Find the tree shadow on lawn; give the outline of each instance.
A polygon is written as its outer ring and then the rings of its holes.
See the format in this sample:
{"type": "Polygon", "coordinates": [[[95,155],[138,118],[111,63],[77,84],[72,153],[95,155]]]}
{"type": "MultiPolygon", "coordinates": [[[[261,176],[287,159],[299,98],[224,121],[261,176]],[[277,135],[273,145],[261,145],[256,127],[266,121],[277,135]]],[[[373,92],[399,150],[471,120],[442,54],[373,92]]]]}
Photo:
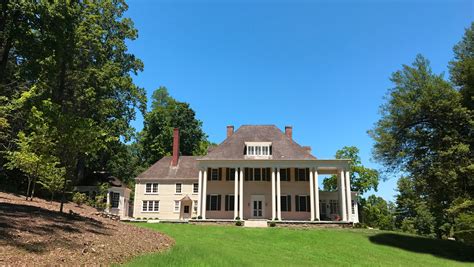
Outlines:
{"type": "Polygon", "coordinates": [[[464,262],[474,262],[474,247],[466,245],[462,243],[450,240],[446,240],[432,239],[423,237],[392,233],[382,233],[369,237],[369,240],[374,243],[381,245],[396,247],[402,249],[413,252],[418,253],[430,254],[437,257],[464,262]]]}

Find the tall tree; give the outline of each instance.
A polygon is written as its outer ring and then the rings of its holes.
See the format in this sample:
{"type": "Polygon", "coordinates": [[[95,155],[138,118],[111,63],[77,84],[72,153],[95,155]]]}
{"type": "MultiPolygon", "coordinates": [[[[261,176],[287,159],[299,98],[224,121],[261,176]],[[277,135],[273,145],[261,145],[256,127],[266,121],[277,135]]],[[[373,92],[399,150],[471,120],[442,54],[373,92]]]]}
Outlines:
{"type": "Polygon", "coordinates": [[[474,110],[474,21],[469,28],[465,30],[465,34],[462,39],[458,44],[454,46],[454,60],[450,62],[450,69],[451,79],[454,84],[458,87],[462,95],[463,99],[463,104],[471,110],[474,110]]]}
{"type": "MultiPolygon", "coordinates": [[[[368,168],[363,166],[359,154],[359,149],[354,146],[348,147],[346,146],[336,152],[335,159],[350,159],[349,165],[350,167],[350,174],[351,190],[362,194],[372,189],[376,191],[379,183],[379,174],[376,170],[368,168]]],[[[337,189],[337,177],[333,175],[329,177],[324,179],[323,182],[324,190],[329,191],[333,191],[337,189]]]]}
{"type": "Polygon", "coordinates": [[[413,181],[416,194],[424,198],[431,213],[436,216],[436,226],[440,227],[446,220],[446,210],[451,202],[460,195],[472,195],[474,191],[474,173],[472,153],[469,143],[472,137],[472,131],[474,124],[469,110],[462,106],[462,96],[440,75],[433,74],[428,61],[419,54],[411,67],[404,65],[402,70],[396,72],[390,77],[395,86],[389,92],[386,103],[381,107],[382,117],[369,133],[375,141],[374,150],[374,158],[383,164],[389,172],[400,172],[408,173],[413,181]]]}
{"type": "Polygon", "coordinates": [[[173,137],[173,128],[180,128],[180,153],[184,155],[191,155],[198,153],[202,150],[203,142],[207,141],[207,137],[202,129],[202,122],[196,118],[194,110],[190,107],[188,103],[180,102],[170,96],[165,87],[161,87],[153,92],[152,103],[152,110],[145,115],[144,124],[144,128],[141,134],[140,142],[143,150],[143,154],[145,161],[148,165],[152,164],[163,157],[172,153],[173,137]]]}

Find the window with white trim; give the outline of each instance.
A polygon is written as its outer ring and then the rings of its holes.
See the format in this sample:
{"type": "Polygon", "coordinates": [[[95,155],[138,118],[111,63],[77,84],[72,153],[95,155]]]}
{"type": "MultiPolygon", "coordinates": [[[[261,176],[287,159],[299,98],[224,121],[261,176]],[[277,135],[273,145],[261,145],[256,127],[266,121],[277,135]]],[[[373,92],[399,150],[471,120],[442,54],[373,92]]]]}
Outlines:
{"type": "Polygon", "coordinates": [[[213,194],[211,195],[207,195],[206,198],[206,210],[209,211],[216,211],[221,210],[221,195],[217,195],[213,194]]]}
{"type": "Polygon", "coordinates": [[[306,195],[296,195],[295,198],[296,211],[299,212],[309,212],[310,210],[310,197],[306,195]]]}
{"type": "Polygon", "coordinates": [[[111,208],[118,208],[119,206],[120,193],[114,192],[110,192],[110,202],[111,208]]]}
{"type": "Polygon", "coordinates": [[[226,195],[225,198],[225,211],[234,211],[234,204],[235,204],[234,200],[234,198],[235,200],[234,195],[226,195]]]}
{"type": "Polygon", "coordinates": [[[219,180],[219,169],[211,169],[211,179],[212,181],[216,181],[219,180]]]}
{"type": "Polygon", "coordinates": [[[158,194],[158,183],[146,183],[145,188],[145,193],[148,194],[158,194]]]}
{"type": "Polygon", "coordinates": [[[177,194],[181,194],[182,192],[182,184],[180,183],[176,183],[175,193],[177,194]]]}
{"type": "Polygon", "coordinates": [[[245,142],[245,149],[244,154],[248,156],[253,156],[260,157],[262,156],[267,157],[272,155],[272,149],[271,147],[272,143],[270,142],[245,142]]]}
{"type": "Polygon", "coordinates": [[[193,211],[196,212],[197,212],[198,208],[198,202],[199,201],[195,200],[193,202],[193,211]]]}
{"type": "Polygon", "coordinates": [[[159,201],[155,200],[156,201],[148,201],[144,200],[143,202],[142,200],[142,212],[159,212],[159,201]]]}
{"type": "Polygon", "coordinates": [[[291,211],[291,196],[289,195],[282,195],[281,198],[281,211],[283,212],[287,212],[291,211]]]}
{"type": "Polygon", "coordinates": [[[174,212],[180,212],[180,202],[179,200],[175,200],[174,203],[174,212]]]}
{"type": "Polygon", "coordinates": [[[195,194],[199,193],[199,184],[198,183],[194,183],[193,186],[193,193],[195,194]]]}

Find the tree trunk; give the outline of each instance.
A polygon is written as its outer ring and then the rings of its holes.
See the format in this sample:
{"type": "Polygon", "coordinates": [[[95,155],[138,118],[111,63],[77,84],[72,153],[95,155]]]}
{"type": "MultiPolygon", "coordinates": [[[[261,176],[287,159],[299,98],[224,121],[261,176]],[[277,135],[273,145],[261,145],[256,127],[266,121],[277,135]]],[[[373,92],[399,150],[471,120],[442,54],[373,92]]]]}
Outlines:
{"type": "Polygon", "coordinates": [[[32,180],[29,176],[28,178],[28,185],[26,195],[26,199],[27,201],[29,196],[31,184],[32,180]]]}
{"type": "Polygon", "coordinates": [[[33,181],[33,185],[32,192],[30,197],[30,201],[34,200],[33,199],[36,185],[36,179],[37,181],[36,176],[33,181]]]}

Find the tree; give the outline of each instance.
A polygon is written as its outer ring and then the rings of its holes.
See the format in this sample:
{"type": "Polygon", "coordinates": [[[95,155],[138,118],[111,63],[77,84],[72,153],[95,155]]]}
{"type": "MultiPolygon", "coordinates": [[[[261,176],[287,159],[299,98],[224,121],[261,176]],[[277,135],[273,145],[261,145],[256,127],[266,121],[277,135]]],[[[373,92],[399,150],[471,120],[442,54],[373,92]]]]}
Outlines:
{"type": "Polygon", "coordinates": [[[202,129],[202,122],[195,117],[195,113],[188,103],[180,102],[171,97],[165,87],[161,87],[153,92],[152,103],[152,110],[145,115],[144,122],[144,128],[140,135],[140,142],[142,149],[144,159],[147,165],[152,164],[163,157],[172,153],[173,137],[173,128],[179,128],[180,132],[180,153],[184,155],[192,155],[197,152],[202,154],[202,142],[206,142],[207,138],[202,129]]]}
{"type": "Polygon", "coordinates": [[[40,168],[42,174],[39,178],[38,183],[51,193],[51,201],[54,200],[55,194],[61,191],[63,187],[65,179],[65,172],[66,172],[64,167],[59,167],[59,161],[52,162],[45,162],[40,168]]]}
{"type": "MultiPolygon", "coordinates": [[[[379,175],[377,171],[363,166],[359,154],[359,149],[354,146],[348,147],[346,146],[336,152],[335,159],[350,159],[349,165],[350,167],[350,176],[351,190],[362,194],[372,189],[377,191],[377,187],[379,183],[379,175]]],[[[337,189],[337,175],[333,175],[329,177],[324,179],[323,182],[324,190],[329,191],[333,191],[337,189]]]]}
{"type": "Polygon", "coordinates": [[[396,72],[390,77],[395,86],[388,92],[387,101],[381,108],[382,117],[369,133],[375,141],[374,150],[374,158],[385,166],[385,171],[396,173],[401,172],[409,175],[417,196],[422,196],[430,213],[435,216],[437,234],[440,236],[439,228],[446,222],[446,210],[454,199],[461,195],[472,195],[474,191],[474,165],[472,159],[472,148],[468,145],[472,138],[472,131],[474,124],[471,113],[462,104],[462,96],[440,75],[433,74],[429,66],[429,61],[418,54],[412,66],[404,65],[402,70],[396,72]]]}
{"type": "Polygon", "coordinates": [[[363,199],[361,200],[362,216],[362,222],[371,227],[376,227],[385,230],[394,230],[393,209],[393,204],[386,201],[382,198],[374,195],[370,195],[367,200],[363,199]]]}
{"type": "Polygon", "coordinates": [[[474,110],[474,21],[469,28],[465,30],[465,34],[462,39],[458,44],[454,46],[454,60],[450,62],[449,66],[450,70],[451,78],[452,82],[458,87],[461,94],[463,98],[463,105],[471,110],[474,110]]]}

